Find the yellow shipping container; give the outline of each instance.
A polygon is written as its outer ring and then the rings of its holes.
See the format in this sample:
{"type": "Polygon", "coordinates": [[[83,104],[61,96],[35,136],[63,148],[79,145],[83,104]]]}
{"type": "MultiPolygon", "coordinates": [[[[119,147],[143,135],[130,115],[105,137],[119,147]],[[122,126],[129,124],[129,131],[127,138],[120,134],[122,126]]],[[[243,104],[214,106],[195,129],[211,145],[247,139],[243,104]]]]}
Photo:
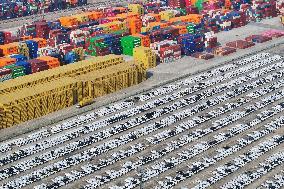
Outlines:
{"type": "Polygon", "coordinates": [[[144,68],[147,69],[152,68],[156,66],[156,56],[152,50],[148,47],[145,47],[142,46],[134,48],[133,53],[134,60],[138,63],[139,62],[141,62],[144,68]]]}
{"type": "Polygon", "coordinates": [[[173,12],[174,11],[168,10],[164,11],[162,11],[158,14],[161,16],[161,20],[168,21],[172,18],[176,17],[175,16],[173,12]]]}
{"type": "Polygon", "coordinates": [[[81,23],[90,21],[89,15],[86,13],[82,13],[80,14],[72,15],[71,17],[76,19],[81,23]]]}
{"type": "Polygon", "coordinates": [[[92,58],[77,62],[78,63],[61,66],[55,69],[39,72],[31,75],[27,75],[19,78],[16,78],[12,80],[8,80],[0,83],[0,95],[4,93],[8,93],[16,90],[41,83],[43,83],[56,79],[67,76],[84,74],[95,70],[101,69],[112,66],[113,65],[119,64],[124,62],[123,58],[121,56],[117,55],[106,55],[108,56],[100,57],[92,57],[92,58]]]}
{"type": "Polygon", "coordinates": [[[78,90],[82,96],[83,99],[91,97],[94,98],[120,90],[137,84],[143,81],[145,79],[140,75],[145,75],[145,73],[139,73],[142,71],[139,68],[140,65],[133,62],[125,62],[125,63],[112,66],[104,69],[91,72],[87,74],[82,75],[75,77],[81,84],[82,88],[78,90]]]}
{"type": "Polygon", "coordinates": [[[144,14],[144,7],[142,5],[138,4],[128,4],[128,7],[129,11],[137,14],[142,15],[144,14]]]}
{"type": "Polygon", "coordinates": [[[74,96],[74,88],[76,91],[77,84],[75,79],[69,78],[61,78],[61,79],[30,87],[27,87],[12,93],[4,94],[0,95],[0,107],[1,123],[0,121],[1,128],[5,128],[29,120],[40,117],[49,113],[71,106],[78,101],[77,96],[74,96]]]}
{"type": "Polygon", "coordinates": [[[147,48],[143,48],[136,50],[138,61],[126,62],[121,56],[113,55],[102,57],[97,57],[75,64],[65,66],[65,69],[55,68],[52,73],[50,72],[34,74],[20,80],[13,80],[13,82],[5,82],[0,85],[0,128],[4,128],[46,115],[53,112],[72,106],[78,103],[92,101],[92,99],[107,94],[138,84],[146,79],[146,70],[142,63],[148,67],[153,66],[153,52],[147,48]]]}

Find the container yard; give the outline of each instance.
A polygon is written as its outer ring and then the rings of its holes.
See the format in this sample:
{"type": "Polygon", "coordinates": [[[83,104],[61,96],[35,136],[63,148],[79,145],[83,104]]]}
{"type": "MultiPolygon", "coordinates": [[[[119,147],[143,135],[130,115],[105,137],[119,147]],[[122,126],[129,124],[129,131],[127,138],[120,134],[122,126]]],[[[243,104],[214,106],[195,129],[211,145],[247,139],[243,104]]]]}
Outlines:
{"type": "Polygon", "coordinates": [[[284,0],[176,0],[116,1],[1,1],[0,47],[0,189],[89,189],[94,188],[111,189],[150,188],[197,189],[209,188],[234,189],[240,188],[257,189],[284,188],[284,129],[284,90],[284,28],[283,24],[284,0]]]}

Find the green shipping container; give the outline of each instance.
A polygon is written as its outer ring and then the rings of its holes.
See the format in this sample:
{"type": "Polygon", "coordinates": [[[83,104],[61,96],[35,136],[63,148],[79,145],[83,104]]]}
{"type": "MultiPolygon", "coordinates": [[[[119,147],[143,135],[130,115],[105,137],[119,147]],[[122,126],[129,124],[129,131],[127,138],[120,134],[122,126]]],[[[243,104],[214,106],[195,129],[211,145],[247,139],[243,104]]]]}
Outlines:
{"type": "Polygon", "coordinates": [[[137,47],[141,46],[141,39],[138,37],[130,36],[126,36],[121,38],[121,45],[123,50],[123,54],[126,55],[133,56],[133,50],[136,46],[137,47]]]}
{"type": "Polygon", "coordinates": [[[11,65],[6,66],[4,67],[12,70],[12,77],[13,79],[18,77],[26,75],[25,72],[25,68],[21,66],[17,66],[13,64],[11,65]]]}

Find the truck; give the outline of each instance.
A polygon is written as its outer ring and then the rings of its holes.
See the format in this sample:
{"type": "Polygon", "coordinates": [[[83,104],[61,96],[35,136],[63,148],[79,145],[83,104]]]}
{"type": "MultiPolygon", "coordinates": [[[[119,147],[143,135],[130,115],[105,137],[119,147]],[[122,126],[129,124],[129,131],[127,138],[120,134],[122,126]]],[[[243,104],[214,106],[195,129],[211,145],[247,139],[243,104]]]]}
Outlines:
{"type": "Polygon", "coordinates": [[[85,98],[79,102],[77,106],[75,107],[80,108],[93,104],[91,103],[95,103],[94,102],[93,98],[89,97],[88,97],[86,98],[85,98]]]}

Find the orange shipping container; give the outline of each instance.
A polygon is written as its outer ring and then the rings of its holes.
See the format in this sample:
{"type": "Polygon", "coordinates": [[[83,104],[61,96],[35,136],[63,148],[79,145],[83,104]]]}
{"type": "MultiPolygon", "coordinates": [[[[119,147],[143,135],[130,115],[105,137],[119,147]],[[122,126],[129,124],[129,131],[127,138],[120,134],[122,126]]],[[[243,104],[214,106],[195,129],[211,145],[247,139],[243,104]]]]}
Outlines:
{"type": "Polygon", "coordinates": [[[78,3],[78,0],[69,0],[70,4],[74,6],[78,3]]]}
{"type": "Polygon", "coordinates": [[[13,42],[15,43],[4,44],[6,45],[0,45],[0,56],[5,56],[13,54],[18,54],[19,50],[19,43],[17,42],[13,42]]]}
{"type": "Polygon", "coordinates": [[[113,10],[114,12],[125,13],[129,10],[125,7],[114,7],[113,10]]]}
{"type": "Polygon", "coordinates": [[[156,26],[160,26],[160,28],[165,28],[170,26],[172,24],[169,22],[150,22],[149,25],[150,28],[152,28],[156,26]]]}
{"type": "Polygon", "coordinates": [[[33,38],[33,41],[36,41],[38,44],[39,48],[42,48],[47,46],[47,40],[43,38],[33,38]]]}
{"type": "Polygon", "coordinates": [[[117,14],[116,17],[125,19],[130,20],[134,18],[139,19],[140,19],[140,18],[139,14],[134,13],[130,12],[127,13],[117,14]]]}
{"type": "Polygon", "coordinates": [[[180,22],[192,22],[198,24],[201,22],[202,18],[202,16],[198,14],[188,14],[190,15],[183,16],[172,18],[170,20],[171,23],[182,21],[180,22]]]}
{"type": "Polygon", "coordinates": [[[176,28],[179,30],[179,34],[182,35],[183,34],[187,34],[188,32],[188,31],[185,25],[178,25],[176,26],[174,25],[171,27],[176,28]]]}
{"type": "Polygon", "coordinates": [[[86,14],[89,18],[89,19],[93,21],[98,19],[103,18],[103,13],[99,11],[94,11],[90,12],[87,12],[86,14]]]}
{"type": "Polygon", "coordinates": [[[22,36],[21,39],[21,41],[29,40],[32,39],[32,36],[22,36]]]}
{"type": "Polygon", "coordinates": [[[15,58],[5,57],[1,57],[0,60],[0,67],[1,67],[12,64],[16,62],[16,59],[15,58]]]}
{"type": "Polygon", "coordinates": [[[128,22],[128,28],[130,29],[130,33],[133,34],[140,33],[141,31],[142,25],[142,21],[139,19],[130,19],[128,22]]]}
{"type": "Polygon", "coordinates": [[[150,42],[151,44],[150,37],[149,36],[140,34],[135,34],[132,36],[139,37],[141,40],[141,45],[145,47],[150,47],[150,42]]]}
{"type": "Polygon", "coordinates": [[[46,61],[50,69],[55,68],[60,66],[60,63],[58,59],[54,57],[48,56],[43,56],[39,57],[36,59],[46,61]]]}
{"type": "Polygon", "coordinates": [[[63,17],[59,18],[59,20],[62,26],[67,27],[75,26],[78,25],[78,20],[76,18],[72,17],[63,17]]]}

